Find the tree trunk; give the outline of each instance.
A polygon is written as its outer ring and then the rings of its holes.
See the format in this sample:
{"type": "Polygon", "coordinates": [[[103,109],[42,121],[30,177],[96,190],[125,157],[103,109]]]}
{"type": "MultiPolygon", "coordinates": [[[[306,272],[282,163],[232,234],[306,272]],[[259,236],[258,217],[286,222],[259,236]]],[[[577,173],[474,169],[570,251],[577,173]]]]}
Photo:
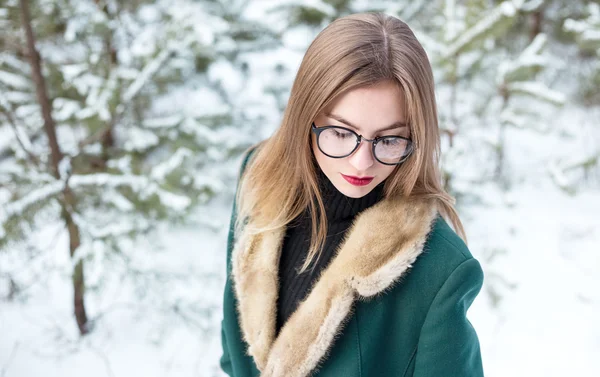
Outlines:
{"type": "MultiPolygon", "coordinates": [[[[52,105],[47,94],[46,83],[42,74],[41,63],[41,58],[35,46],[35,39],[32,28],[28,0],[20,0],[22,20],[26,35],[28,52],[32,73],[32,77],[35,84],[37,97],[41,110],[44,123],[44,129],[48,139],[51,152],[51,161],[50,168],[54,177],[61,180],[59,165],[63,155],[58,144],[55,125],[52,115],[52,105]]],[[[79,260],[75,266],[72,277],[74,293],[74,313],[81,336],[88,332],[84,296],[85,286],[83,261],[79,260]]],[[[73,257],[80,244],[80,234],[79,229],[73,219],[71,211],[75,211],[76,198],[66,183],[63,192],[63,198],[59,201],[61,205],[61,215],[65,222],[69,233],[70,256],[73,257]]]]}
{"type": "Polygon", "coordinates": [[[541,9],[531,14],[531,22],[532,22],[529,34],[529,41],[533,41],[537,35],[541,32],[541,30],[543,19],[543,9],[541,9]]]}

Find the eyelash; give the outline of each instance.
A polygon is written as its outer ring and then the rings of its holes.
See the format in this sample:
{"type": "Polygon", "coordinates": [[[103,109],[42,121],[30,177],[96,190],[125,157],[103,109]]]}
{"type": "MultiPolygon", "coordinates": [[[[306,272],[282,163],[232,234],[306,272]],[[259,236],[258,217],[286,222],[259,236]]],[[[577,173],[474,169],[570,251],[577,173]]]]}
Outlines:
{"type": "MultiPolygon", "coordinates": [[[[389,130],[387,131],[382,131],[375,134],[373,138],[381,137],[386,136],[399,136],[401,137],[404,136],[400,133],[397,134],[392,131],[394,130],[389,130]],[[386,132],[391,132],[388,134],[381,134],[386,132]]],[[[362,133],[358,130],[354,128],[346,126],[347,125],[342,125],[342,127],[346,127],[355,131],[356,133],[360,134],[362,133]]]]}

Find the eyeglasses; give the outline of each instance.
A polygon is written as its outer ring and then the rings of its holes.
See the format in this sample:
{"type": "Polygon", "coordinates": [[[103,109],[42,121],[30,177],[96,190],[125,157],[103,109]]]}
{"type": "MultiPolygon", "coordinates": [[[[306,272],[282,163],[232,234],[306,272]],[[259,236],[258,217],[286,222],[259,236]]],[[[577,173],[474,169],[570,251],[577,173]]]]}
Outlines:
{"type": "Polygon", "coordinates": [[[312,132],[316,134],[318,148],[321,152],[331,158],[342,158],[351,155],[358,147],[363,139],[364,140],[372,143],[372,152],[376,160],[385,165],[397,165],[405,161],[414,149],[412,141],[410,139],[399,136],[381,136],[371,140],[366,138],[352,130],[344,127],[336,126],[328,126],[318,127],[312,122],[312,132]]]}

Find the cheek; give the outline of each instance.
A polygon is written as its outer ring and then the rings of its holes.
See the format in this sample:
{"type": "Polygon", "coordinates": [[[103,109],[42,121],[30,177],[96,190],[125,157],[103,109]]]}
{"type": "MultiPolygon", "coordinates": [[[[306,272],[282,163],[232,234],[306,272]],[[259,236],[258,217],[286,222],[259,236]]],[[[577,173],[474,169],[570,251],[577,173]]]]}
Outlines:
{"type": "Polygon", "coordinates": [[[317,143],[313,141],[312,148],[314,156],[319,168],[332,180],[337,172],[342,172],[346,170],[343,165],[348,163],[343,159],[337,159],[331,158],[323,154],[318,148],[317,143]]]}
{"type": "Polygon", "coordinates": [[[384,180],[388,178],[391,175],[395,168],[395,166],[389,166],[381,164],[379,165],[382,165],[380,171],[378,175],[379,175],[383,178],[381,179],[384,180]]]}

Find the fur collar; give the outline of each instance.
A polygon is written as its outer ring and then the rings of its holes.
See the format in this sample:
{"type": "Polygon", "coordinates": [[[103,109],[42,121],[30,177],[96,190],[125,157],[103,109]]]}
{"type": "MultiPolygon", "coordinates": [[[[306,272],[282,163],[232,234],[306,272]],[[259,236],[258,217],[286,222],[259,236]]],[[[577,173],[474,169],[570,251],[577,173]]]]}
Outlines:
{"type": "Polygon", "coordinates": [[[275,338],[275,330],[278,290],[278,265],[285,229],[252,235],[242,233],[234,242],[232,257],[232,271],[241,331],[248,346],[247,353],[253,357],[262,377],[302,377],[310,375],[326,354],[352,310],[354,301],[383,293],[407,271],[421,252],[437,211],[431,200],[384,199],[359,214],[347,232],[335,255],[315,283],[305,300],[301,302],[275,338]]]}

